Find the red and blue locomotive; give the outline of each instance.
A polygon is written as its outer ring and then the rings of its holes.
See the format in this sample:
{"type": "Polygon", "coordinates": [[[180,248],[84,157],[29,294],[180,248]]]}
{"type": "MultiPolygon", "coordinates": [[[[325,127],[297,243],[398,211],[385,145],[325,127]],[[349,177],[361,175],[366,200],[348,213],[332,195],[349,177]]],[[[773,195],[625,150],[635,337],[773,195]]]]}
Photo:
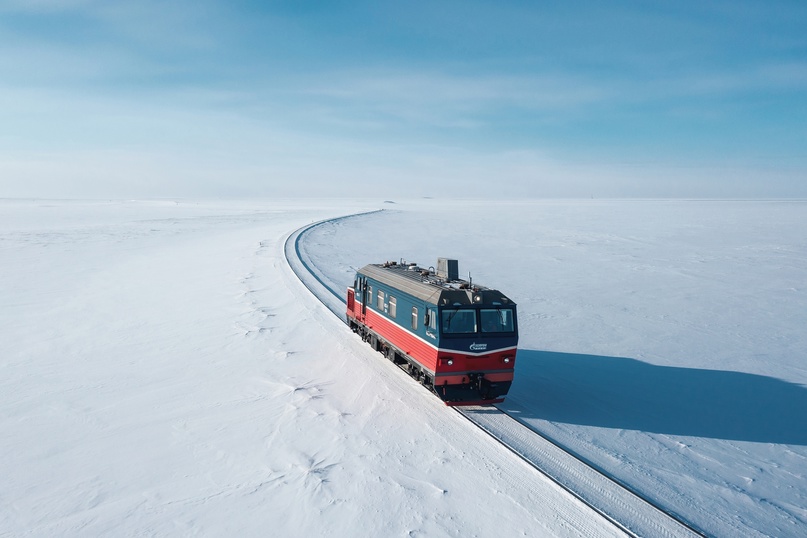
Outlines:
{"type": "Polygon", "coordinates": [[[353,287],[347,289],[347,320],[350,327],[372,346],[434,392],[448,405],[469,405],[501,402],[511,386],[516,356],[518,334],[516,304],[499,291],[474,284],[459,278],[457,260],[440,258],[436,270],[422,268],[413,263],[395,262],[367,265],[357,272],[353,287]]]}

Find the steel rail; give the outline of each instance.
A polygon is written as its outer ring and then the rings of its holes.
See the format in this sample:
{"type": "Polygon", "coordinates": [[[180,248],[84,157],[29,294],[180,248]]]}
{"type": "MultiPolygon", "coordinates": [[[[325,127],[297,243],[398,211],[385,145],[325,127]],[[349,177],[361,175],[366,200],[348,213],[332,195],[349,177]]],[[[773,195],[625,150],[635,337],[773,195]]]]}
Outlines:
{"type": "Polygon", "coordinates": [[[300,241],[304,235],[313,229],[321,225],[337,222],[361,216],[364,216],[385,211],[382,209],[370,211],[326,219],[306,225],[296,230],[289,234],[284,243],[284,254],[286,262],[304,286],[333,313],[342,320],[346,321],[344,312],[335,311],[329,302],[324,300],[304,275],[299,273],[289,256],[293,254],[306,273],[312,277],[326,290],[332,295],[344,304],[346,304],[346,298],[341,294],[335,290],[318,275],[316,271],[303,258],[300,248],[300,241]]]}
{"type": "Polygon", "coordinates": [[[677,513],[665,507],[653,499],[637,490],[632,486],[610,473],[600,466],[590,461],[577,453],[554,440],[519,417],[511,415],[495,406],[499,411],[535,435],[550,443],[580,463],[611,482],[637,499],[651,506],[655,510],[664,514],[692,533],[705,538],[710,536],[707,532],[677,513]]]}
{"type": "Polygon", "coordinates": [[[455,408],[461,415],[574,497],[631,536],[696,536],[707,537],[707,534],[679,516],[626,485],[609,473],[582,458],[524,422],[493,405],[483,411],[494,420],[482,420],[474,415],[480,408],[455,408]],[[529,440],[523,443],[505,438],[508,433],[506,428],[495,429],[485,422],[512,421],[522,432],[528,432],[529,440]],[[584,482],[599,492],[600,499],[605,496],[613,501],[610,511],[602,502],[597,503],[597,494],[585,491],[579,486],[584,482]],[[643,520],[642,513],[660,516],[654,520],[643,520]],[[563,458],[563,462],[553,461],[553,456],[563,458]]]}
{"type": "MultiPolygon", "coordinates": [[[[455,410],[472,424],[506,448],[512,453],[538,472],[553,482],[575,498],[607,520],[631,537],[636,538],[640,538],[642,535],[635,532],[595,504],[587,499],[557,476],[550,472],[534,461],[512,444],[508,442],[499,435],[493,430],[482,425],[470,414],[460,407],[454,407],[455,410]]],[[[499,413],[509,417],[506,413],[496,408],[499,413]]]]}

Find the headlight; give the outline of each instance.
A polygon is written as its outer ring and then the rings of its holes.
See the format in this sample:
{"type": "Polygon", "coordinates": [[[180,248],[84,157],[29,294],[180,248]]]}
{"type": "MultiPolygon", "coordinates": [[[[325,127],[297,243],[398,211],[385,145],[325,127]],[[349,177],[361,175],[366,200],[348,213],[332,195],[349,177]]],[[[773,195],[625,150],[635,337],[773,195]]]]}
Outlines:
{"type": "Polygon", "coordinates": [[[509,357],[504,357],[503,360],[504,363],[509,363],[511,362],[511,358],[509,357]]]}
{"type": "Polygon", "coordinates": [[[447,365],[452,366],[454,362],[453,359],[449,359],[447,362],[447,365]]]}

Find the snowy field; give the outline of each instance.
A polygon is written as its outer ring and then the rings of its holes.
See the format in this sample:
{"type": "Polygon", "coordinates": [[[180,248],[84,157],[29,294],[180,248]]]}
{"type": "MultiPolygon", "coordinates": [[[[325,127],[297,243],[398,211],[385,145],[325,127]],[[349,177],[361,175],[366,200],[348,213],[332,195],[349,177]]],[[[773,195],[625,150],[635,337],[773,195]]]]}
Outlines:
{"type": "Polygon", "coordinates": [[[376,203],[346,201],[209,204],[158,202],[65,202],[0,201],[0,285],[3,307],[0,322],[0,455],[0,535],[65,536],[197,535],[212,536],[618,536],[617,530],[536,473],[371,351],[304,289],[287,268],[281,253],[285,237],[294,229],[317,220],[379,207],[376,203]]]}
{"type": "Polygon", "coordinates": [[[429,266],[440,256],[456,257],[476,282],[500,288],[519,304],[521,337],[515,383],[503,408],[531,422],[580,455],[675,510],[711,534],[802,536],[807,528],[807,335],[807,202],[579,201],[489,203],[440,201],[290,200],[259,202],[69,202],[0,200],[0,428],[0,535],[484,536],[614,536],[616,530],[475,429],[357,339],[302,287],[283,262],[283,242],[292,230],[321,219],[381,208],[383,212],[323,225],[305,236],[304,251],[340,289],[352,281],[351,266],[403,257],[429,266]]]}
{"type": "Polygon", "coordinates": [[[405,258],[425,266],[435,265],[438,256],[459,258],[460,272],[483,284],[500,288],[519,304],[520,339],[515,382],[502,408],[527,420],[576,453],[678,513],[708,533],[721,536],[807,536],[807,276],[807,202],[705,201],[557,201],[510,203],[429,201],[385,203],[387,211],[317,228],[307,236],[307,254],[339,288],[352,282],[351,266],[405,258]]]}

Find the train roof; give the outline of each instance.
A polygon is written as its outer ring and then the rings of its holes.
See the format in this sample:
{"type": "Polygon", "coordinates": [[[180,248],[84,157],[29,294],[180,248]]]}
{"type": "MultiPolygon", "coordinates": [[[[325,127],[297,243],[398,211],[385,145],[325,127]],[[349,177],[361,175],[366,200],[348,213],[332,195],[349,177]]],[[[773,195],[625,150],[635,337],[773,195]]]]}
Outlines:
{"type": "Polygon", "coordinates": [[[451,278],[440,271],[435,272],[432,268],[421,268],[415,264],[392,262],[387,262],[383,264],[369,264],[360,269],[359,273],[429,303],[441,306],[467,306],[471,305],[484,306],[515,306],[513,302],[500,291],[475,284],[455,277],[451,278]]]}

